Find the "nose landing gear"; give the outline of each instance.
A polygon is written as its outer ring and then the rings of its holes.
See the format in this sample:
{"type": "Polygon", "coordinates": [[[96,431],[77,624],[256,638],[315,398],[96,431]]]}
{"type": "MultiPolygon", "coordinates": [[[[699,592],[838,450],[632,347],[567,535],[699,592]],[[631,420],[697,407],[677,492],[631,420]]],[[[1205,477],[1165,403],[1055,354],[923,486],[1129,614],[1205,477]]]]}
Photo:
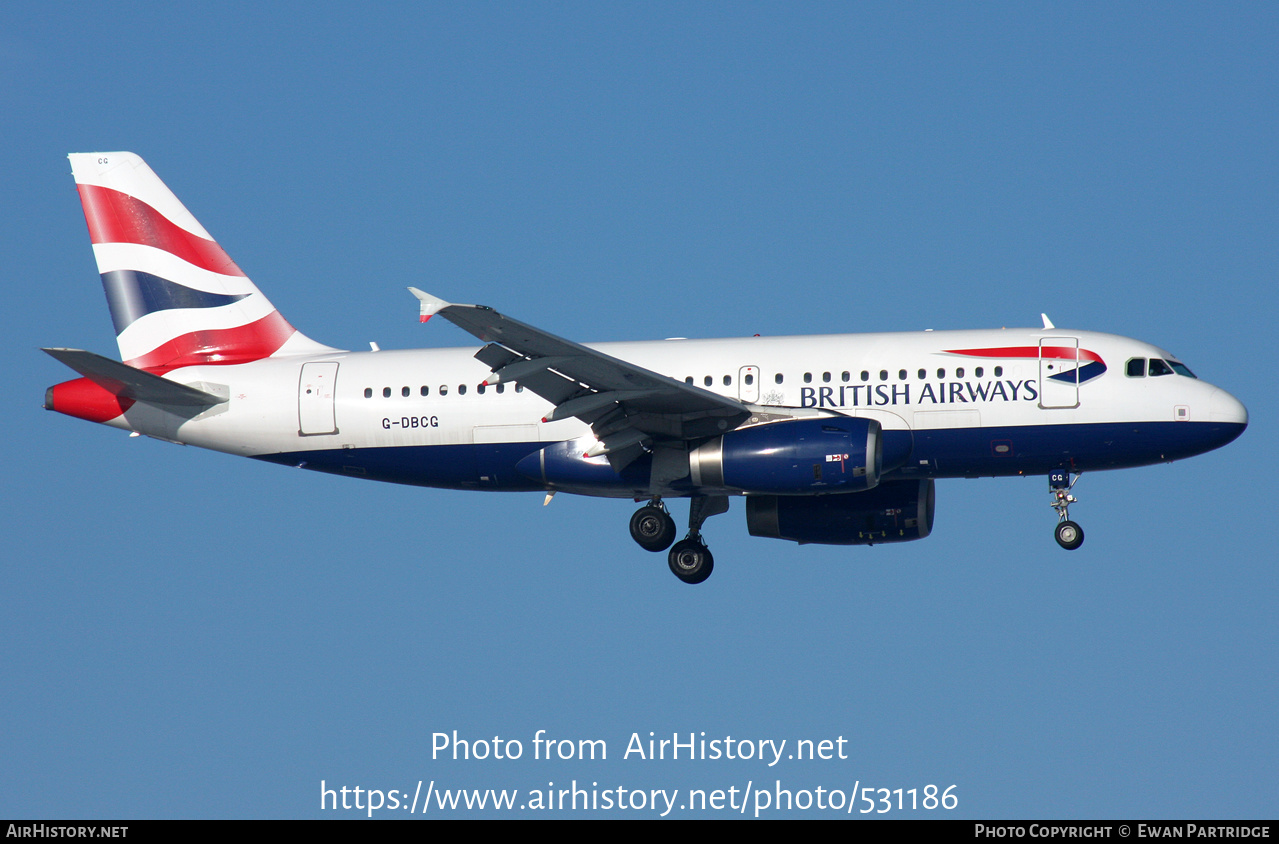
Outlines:
{"type": "Polygon", "coordinates": [[[1049,480],[1052,497],[1051,506],[1058,512],[1059,522],[1054,533],[1057,543],[1066,550],[1074,550],[1080,547],[1084,540],[1084,533],[1080,525],[1069,519],[1069,505],[1078,501],[1070,492],[1081,475],[1076,474],[1073,480],[1067,470],[1052,470],[1049,480]]]}
{"type": "Polygon", "coordinates": [[[1067,550],[1074,550],[1082,544],[1084,537],[1082,528],[1075,521],[1065,520],[1059,522],[1055,532],[1055,539],[1061,547],[1067,550]]]}

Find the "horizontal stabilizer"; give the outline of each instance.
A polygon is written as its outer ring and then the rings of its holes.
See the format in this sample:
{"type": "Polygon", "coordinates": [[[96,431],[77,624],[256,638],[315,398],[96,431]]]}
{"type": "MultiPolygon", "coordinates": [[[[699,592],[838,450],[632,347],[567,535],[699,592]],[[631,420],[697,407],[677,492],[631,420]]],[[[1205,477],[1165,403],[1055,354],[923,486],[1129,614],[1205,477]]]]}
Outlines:
{"type": "Polygon", "coordinates": [[[205,407],[225,402],[227,399],[153,374],[84,350],[57,348],[41,349],[115,396],[154,405],[205,407]]]}

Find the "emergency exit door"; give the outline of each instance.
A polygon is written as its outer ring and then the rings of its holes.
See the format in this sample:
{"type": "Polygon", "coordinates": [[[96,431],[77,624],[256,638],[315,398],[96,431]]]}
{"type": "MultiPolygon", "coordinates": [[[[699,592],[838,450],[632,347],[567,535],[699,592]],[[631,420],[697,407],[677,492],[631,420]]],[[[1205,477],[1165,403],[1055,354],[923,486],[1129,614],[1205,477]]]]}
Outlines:
{"type": "Polygon", "coordinates": [[[338,362],[314,362],[304,364],[301,371],[298,399],[300,436],[329,435],[338,433],[335,421],[334,401],[338,362]]]}

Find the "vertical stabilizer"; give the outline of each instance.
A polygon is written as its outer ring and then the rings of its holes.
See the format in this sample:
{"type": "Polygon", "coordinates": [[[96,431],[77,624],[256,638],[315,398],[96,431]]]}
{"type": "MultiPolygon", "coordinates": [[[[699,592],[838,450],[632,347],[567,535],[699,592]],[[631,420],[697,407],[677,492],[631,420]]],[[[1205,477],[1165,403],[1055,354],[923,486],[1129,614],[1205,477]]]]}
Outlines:
{"type": "Polygon", "coordinates": [[[138,155],[126,152],[74,154],[69,156],[113,321],[122,359],[136,368],[167,370],[189,365],[245,363],[274,355],[316,353],[331,350],[295,330],[138,155]]]}

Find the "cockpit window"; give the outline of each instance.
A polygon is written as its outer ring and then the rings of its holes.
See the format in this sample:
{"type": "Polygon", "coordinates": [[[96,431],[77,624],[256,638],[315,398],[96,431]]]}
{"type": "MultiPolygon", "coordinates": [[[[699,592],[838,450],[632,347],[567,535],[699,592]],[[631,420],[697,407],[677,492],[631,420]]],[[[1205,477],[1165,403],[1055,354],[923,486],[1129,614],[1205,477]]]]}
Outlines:
{"type": "Polygon", "coordinates": [[[1149,362],[1149,368],[1148,372],[1150,376],[1161,376],[1173,374],[1173,370],[1161,359],[1152,358],[1149,362]]]}
{"type": "Polygon", "coordinates": [[[1134,358],[1127,361],[1126,372],[1127,377],[1145,377],[1146,360],[1143,358],[1134,358]]]}
{"type": "Polygon", "coordinates": [[[1186,365],[1174,360],[1167,361],[1177,374],[1192,378],[1197,378],[1186,365]]]}

